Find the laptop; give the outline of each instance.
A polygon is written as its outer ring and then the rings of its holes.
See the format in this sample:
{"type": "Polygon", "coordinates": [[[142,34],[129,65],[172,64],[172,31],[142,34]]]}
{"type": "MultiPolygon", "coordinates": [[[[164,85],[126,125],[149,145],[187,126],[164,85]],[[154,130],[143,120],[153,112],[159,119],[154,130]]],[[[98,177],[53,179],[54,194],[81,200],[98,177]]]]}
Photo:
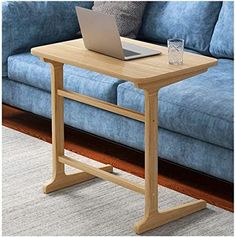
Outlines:
{"type": "Polygon", "coordinates": [[[116,23],[115,17],[97,12],[87,9],[79,7],[76,7],[76,11],[85,47],[90,50],[106,55],[122,60],[129,60],[151,56],[160,54],[160,52],[146,47],[142,47],[137,45],[121,41],[118,29],[116,23]]]}

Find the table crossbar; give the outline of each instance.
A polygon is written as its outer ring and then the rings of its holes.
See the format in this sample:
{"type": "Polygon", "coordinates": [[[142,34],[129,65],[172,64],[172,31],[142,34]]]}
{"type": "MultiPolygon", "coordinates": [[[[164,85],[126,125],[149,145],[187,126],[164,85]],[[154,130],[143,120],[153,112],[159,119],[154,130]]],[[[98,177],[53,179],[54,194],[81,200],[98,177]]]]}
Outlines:
{"type": "Polygon", "coordinates": [[[58,95],[66,98],[80,102],[91,106],[95,107],[111,112],[127,117],[140,121],[144,122],[145,120],[145,115],[129,109],[124,108],[114,104],[97,99],[84,95],[76,93],[71,91],[60,89],[58,89],[57,92],[58,95]]]}
{"type": "Polygon", "coordinates": [[[81,162],[77,160],[71,158],[67,156],[63,155],[64,156],[59,156],[59,162],[73,167],[81,170],[85,172],[105,180],[107,180],[114,183],[126,188],[142,194],[146,193],[145,192],[144,187],[141,185],[127,180],[119,176],[117,176],[113,174],[103,170],[89,165],[81,162]]]}

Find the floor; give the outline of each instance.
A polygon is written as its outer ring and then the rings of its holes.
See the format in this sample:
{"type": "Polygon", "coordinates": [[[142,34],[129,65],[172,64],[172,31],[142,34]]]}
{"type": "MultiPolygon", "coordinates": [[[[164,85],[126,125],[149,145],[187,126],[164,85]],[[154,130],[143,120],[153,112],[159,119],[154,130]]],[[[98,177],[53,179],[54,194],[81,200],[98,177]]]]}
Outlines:
{"type": "MultiPolygon", "coordinates": [[[[234,211],[233,202],[233,184],[216,179],[171,163],[163,159],[159,159],[159,175],[158,180],[159,184],[198,199],[203,199],[212,204],[230,211],[234,211]]],[[[65,126],[65,148],[78,154],[83,155],[100,162],[112,164],[115,167],[140,177],[144,177],[144,152],[138,151],[97,137],[74,129],[68,126],[65,126]]],[[[51,125],[50,120],[3,104],[3,125],[41,139],[47,142],[51,143],[51,125]]]]}
{"type": "MultiPolygon", "coordinates": [[[[107,181],[96,178],[58,191],[47,194],[42,193],[42,184],[51,177],[51,166],[52,148],[51,144],[36,138],[9,128],[3,127],[2,131],[3,137],[3,158],[2,165],[3,169],[2,224],[2,228],[3,236],[121,236],[137,236],[133,230],[133,225],[143,217],[144,211],[144,198],[142,194],[134,192],[107,181]]],[[[208,204],[206,209],[200,211],[147,232],[141,235],[154,236],[233,236],[233,220],[234,214],[223,209],[208,204]]],[[[193,198],[159,185],[158,186],[159,200],[158,205],[161,210],[173,207],[193,200],[193,198]]],[[[143,185],[145,181],[141,178],[115,168],[113,174],[139,184],[143,185]]],[[[93,166],[99,167],[101,164],[93,160],[69,151],[65,150],[65,154],[72,158],[93,166]]],[[[73,168],[66,166],[66,173],[74,172],[73,168]]]]}

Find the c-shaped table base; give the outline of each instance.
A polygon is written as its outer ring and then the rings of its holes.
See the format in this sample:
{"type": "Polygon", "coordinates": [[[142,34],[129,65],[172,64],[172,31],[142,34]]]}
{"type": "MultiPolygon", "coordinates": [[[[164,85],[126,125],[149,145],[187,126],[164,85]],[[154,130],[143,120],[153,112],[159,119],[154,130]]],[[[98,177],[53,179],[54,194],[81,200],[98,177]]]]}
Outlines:
{"type": "Polygon", "coordinates": [[[127,188],[145,195],[145,207],[144,218],[134,226],[135,232],[139,234],[190,214],[200,210],[206,207],[206,202],[202,200],[192,202],[164,211],[158,211],[158,201],[157,178],[158,173],[157,164],[158,115],[157,114],[158,110],[157,93],[159,88],[149,85],[145,88],[141,88],[145,91],[145,115],[130,110],[119,107],[115,105],[82,95],[63,90],[63,64],[54,61],[44,60],[51,64],[51,84],[52,106],[52,135],[53,157],[53,171],[52,180],[48,183],[44,185],[44,192],[47,193],[92,179],[92,178],[97,177],[110,181],[127,188]],[[65,156],[64,151],[64,97],[82,102],[83,103],[95,106],[114,113],[120,114],[124,116],[145,122],[145,184],[143,188],[140,184],[135,184],[120,177],[118,177],[110,173],[112,170],[112,166],[108,165],[99,169],[88,165],[65,156]],[[84,171],[76,174],[66,175],[64,169],[64,165],[69,165],[84,171]]]}

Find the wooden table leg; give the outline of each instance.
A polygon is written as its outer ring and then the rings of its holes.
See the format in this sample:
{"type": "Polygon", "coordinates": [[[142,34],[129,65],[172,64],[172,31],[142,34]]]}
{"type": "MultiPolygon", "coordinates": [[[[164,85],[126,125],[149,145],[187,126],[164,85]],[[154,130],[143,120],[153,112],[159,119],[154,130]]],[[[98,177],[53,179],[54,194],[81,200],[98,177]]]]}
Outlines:
{"type": "Polygon", "coordinates": [[[145,209],[144,218],[135,224],[134,229],[137,234],[140,234],[146,231],[150,230],[167,223],[200,210],[206,207],[206,202],[202,200],[195,201],[173,208],[163,211],[158,210],[158,183],[157,185],[158,167],[157,160],[158,154],[157,150],[158,138],[158,101],[157,90],[150,89],[146,89],[145,92],[145,209]]]}
{"type": "Polygon", "coordinates": [[[149,218],[152,214],[157,212],[158,199],[157,180],[157,135],[158,131],[157,122],[158,117],[157,114],[158,112],[157,91],[151,91],[145,90],[145,208],[144,219],[139,222],[135,225],[135,229],[136,233],[141,233],[143,225],[147,222],[149,218]]]}
{"type": "Polygon", "coordinates": [[[153,213],[157,211],[158,196],[157,183],[157,173],[158,168],[157,157],[157,138],[158,130],[157,123],[158,115],[157,117],[158,109],[158,105],[157,100],[156,91],[152,92],[145,91],[145,216],[149,216],[153,213]]]}
{"type": "MultiPolygon", "coordinates": [[[[52,115],[52,159],[53,159],[52,166],[52,176],[51,180],[44,184],[43,189],[44,193],[48,193],[54,191],[76,184],[95,178],[96,177],[85,172],[80,172],[73,174],[68,174],[70,175],[65,174],[64,165],[63,163],[59,162],[59,157],[64,155],[64,98],[60,96],[56,93],[58,89],[63,89],[63,64],[55,62],[50,61],[51,67],[51,93],[52,115]]],[[[112,172],[113,168],[109,165],[106,165],[100,168],[106,171],[112,172]]]]}

